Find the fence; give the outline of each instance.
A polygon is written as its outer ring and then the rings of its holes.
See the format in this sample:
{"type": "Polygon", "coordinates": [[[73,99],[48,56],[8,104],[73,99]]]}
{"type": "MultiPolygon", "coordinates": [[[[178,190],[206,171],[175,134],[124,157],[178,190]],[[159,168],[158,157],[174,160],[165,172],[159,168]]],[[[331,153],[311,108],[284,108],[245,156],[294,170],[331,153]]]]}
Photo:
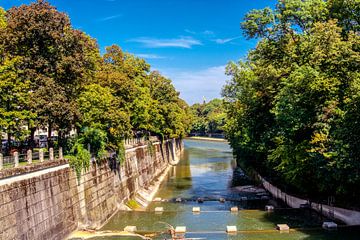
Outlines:
{"type": "Polygon", "coordinates": [[[30,164],[38,162],[51,161],[55,160],[56,159],[62,159],[63,157],[63,152],[61,146],[59,149],[55,149],[51,148],[48,151],[43,149],[39,149],[32,151],[33,150],[28,150],[26,154],[19,154],[18,152],[14,152],[11,156],[3,156],[0,152],[0,170],[6,168],[18,167],[18,166],[30,164]]]}
{"type": "Polygon", "coordinates": [[[125,139],[125,145],[129,145],[144,144],[147,140],[151,140],[149,141],[154,142],[159,141],[158,137],[154,136],[149,136],[151,137],[143,137],[135,138],[125,139]]]}
{"type": "MultiPolygon", "coordinates": [[[[37,149],[33,151],[28,150],[26,154],[20,154],[19,152],[15,152],[9,156],[3,156],[0,152],[0,170],[6,168],[18,167],[18,166],[30,164],[38,162],[51,161],[58,159],[63,159],[63,152],[61,147],[57,149],[50,148],[48,152],[47,149],[37,149]]],[[[127,139],[124,141],[125,145],[132,146],[139,144],[144,144],[149,140],[153,142],[159,141],[158,137],[154,136],[148,137],[143,137],[127,139]]],[[[92,159],[94,158],[92,155],[92,159]]]]}

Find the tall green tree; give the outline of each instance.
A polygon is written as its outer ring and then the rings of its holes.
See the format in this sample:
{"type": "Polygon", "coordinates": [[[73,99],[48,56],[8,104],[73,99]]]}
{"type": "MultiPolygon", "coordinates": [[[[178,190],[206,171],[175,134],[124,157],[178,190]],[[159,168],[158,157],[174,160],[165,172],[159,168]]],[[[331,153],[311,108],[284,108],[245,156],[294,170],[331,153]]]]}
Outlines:
{"type": "Polygon", "coordinates": [[[50,134],[53,129],[59,130],[61,137],[63,131],[67,132],[71,129],[72,125],[77,117],[76,104],[76,96],[86,82],[93,77],[96,66],[96,62],[99,57],[98,49],[94,40],[79,31],[72,29],[69,18],[63,13],[58,12],[55,8],[45,1],[40,0],[35,3],[18,7],[13,7],[6,12],[7,24],[3,34],[4,49],[7,55],[14,57],[21,57],[21,63],[19,68],[23,69],[22,74],[22,78],[27,78],[31,84],[30,88],[36,98],[31,98],[29,106],[29,110],[37,114],[37,121],[31,126],[32,134],[37,127],[47,125],[50,134]]]}
{"type": "Polygon", "coordinates": [[[325,198],[330,195],[336,195],[341,199],[349,197],[353,200],[358,192],[353,193],[354,184],[359,183],[359,162],[355,156],[355,146],[350,142],[356,142],[357,136],[349,131],[356,122],[358,109],[356,105],[359,82],[359,72],[360,58],[358,45],[360,40],[356,23],[359,12],[357,7],[353,7],[353,12],[339,10],[353,6],[353,1],[342,4],[337,1],[309,0],[284,0],[279,2],[273,10],[269,8],[249,12],[245,17],[242,27],[246,36],[250,38],[260,38],[257,47],[250,52],[246,61],[228,64],[227,72],[233,79],[224,87],[223,92],[226,101],[228,121],[225,128],[232,147],[240,162],[251,166],[278,183],[285,183],[288,189],[314,197],[325,198]]]}
{"type": "Polygon", "coordinates": [[[28,101],[32,94],[30,91],[30,82],[26,79],[20,77],[21,73],[17,66],[21,60],[20,58],[9,59],[5,56],[0,63],[0,131],[7,133],[8,139],[8,143],[10,144],[11,137],[15,137],[23,141],[26,137],[27,132],[23,129],[34,117],[33,113],[26,108],[28,101]]]}

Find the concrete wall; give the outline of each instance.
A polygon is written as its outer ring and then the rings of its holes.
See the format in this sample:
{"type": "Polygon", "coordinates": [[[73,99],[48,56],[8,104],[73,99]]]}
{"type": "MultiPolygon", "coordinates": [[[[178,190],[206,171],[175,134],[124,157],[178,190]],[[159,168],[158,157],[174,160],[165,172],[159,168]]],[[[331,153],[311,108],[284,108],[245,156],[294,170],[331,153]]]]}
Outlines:
{"type": "Polygon", "coordinates": [[[70,233],[78,228],[96,228],[100,226],[116,212],[129,199],[135,196],[139,192],[149,190],[154,180],[167,171],[171,163],[175,163],[179,156],[182,148],[182,143],[170,141],[163,145],[155,143],[155,153],[151,157],[146,145],[139,143],[134,146],[127,146],[126,153],[126,160],[121,167],[112,169],[107,161],[97,164],[93,164],[89,170],[83,173],[79,182],[75,173],[66,163],[61,165],[21,175],[0,179],[0,239],[63,239],[70,233]]]}
{"type": "MultiPolygon", "coordinates": [[[[349,225],[360,225],[360,212],[341,208],[334,207],[322,204],[316,203],[311,203],[311,208],[317,211],[327,217],[336,219],[341,221],[349,225]]],[[[292,196],[282,191],[278,188],[267,181],[259,175],[259,177],[265,189],[271,193],[275,198],[283,200],[287,205],[293,208],[299,208],[301,204],[305,204],[309,203],[308,201],[297,197],[292,196]]]]}

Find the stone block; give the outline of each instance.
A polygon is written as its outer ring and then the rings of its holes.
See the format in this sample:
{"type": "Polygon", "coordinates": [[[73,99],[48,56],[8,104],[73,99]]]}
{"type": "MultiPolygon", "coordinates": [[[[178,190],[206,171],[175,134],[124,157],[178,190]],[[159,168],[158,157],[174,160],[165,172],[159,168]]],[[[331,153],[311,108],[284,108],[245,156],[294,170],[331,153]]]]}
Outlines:
{"type": "Polygon", "coordinates": [[[14,152],[13,154],[14,158],[14,167],[18,167],[19,165],[19,153],[18,152],[14,152]]]}
{"type": "Polygon", "coordinates": [[[282,232],[288,232],[290,229],[288,225],[286,224],[277,224],[277,230],[281,231],[282,232]]]}
{"type": "Polygon", "coordinates": [[[164,208],[162,207],[156,207],[155,210],[156,213],[162,213],[164,210],[164,208]]]}
{"type": "Polygon", "coordinates": [[[304,203],[306,204],[300,204],[299,207],[301,209],[307,209],[311,208],[310,204],[308,203],[304,203]]]}
{"type": "Polygon", "coordinates": [[[54,160],[54,149],[53,148],[49,148],[49,160],[52,161],[54,160]]]}
{"type": "Polygon", "coordinates": [[[333,222],[323,222],[322,227],[324,229],[330,230],[334,230],[337,229],[337,224],[333,222]]]}
{"type": "Polygon", "coordinates": [[[133,232],[137,231],[137,227],[135,226],[126,226],[124,229],[125,232],[133,232]]]}
{"type": "Polygon", "coordinates": [[[193,213],[200,213],[200,207],[193,207],[192,210],[193,213]]]}
{"type": "Polygon", "coordinates": [[[238,207],[234,206],[236,207],[231,207],[230,211],[233,212],[238,212],[238,210],[239,212],[238,207]]]}
{"type": "Polygon", "coordinates": [[[265,211],[271,212],[274,211],[274,206],[270,205],[266,205],[265,207],[265,211]]]}
{"type": "Polygon", "coordinates": [[[32,164],[32,150],[28,150],[27,153],[27,160],[28,164],[32,164]]]}
{"type": "Polygon", "coordinates": [[[186,233],[186,226],[176,226],[175,231],[176,234],[182,234],[186,233]]]}
{"type": "Polygon", "coordinates": [[[62,147],[59,147],[59,159],[63,159],[63,151],[62,147]]]}
{"type": "Polygon", "coordinates": [[[237,233],[237,227],[235,226],[227,226],[226,228],[226,232],[229,233],[237,233]]]}

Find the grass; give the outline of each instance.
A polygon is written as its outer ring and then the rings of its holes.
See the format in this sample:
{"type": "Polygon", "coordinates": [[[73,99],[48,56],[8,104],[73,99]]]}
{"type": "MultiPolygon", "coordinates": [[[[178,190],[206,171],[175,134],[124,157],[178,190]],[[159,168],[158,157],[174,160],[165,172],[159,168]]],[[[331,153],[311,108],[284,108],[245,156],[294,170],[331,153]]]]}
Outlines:
{"type": "MultiPolygon", "coordinates": [[[[32,164],[30,164],[26,161],[23,161],[19,162],[19,166],[25,166],[35,164],[40,163],[40,160],[34,160],[33,159],[32,164]]],[[[3,165],[3,169],[15,168],[14,167],[14,163],[6,163],[3,165]]],[[[44,162],[48,160],[49,159],[44,159],[44,162]]]]}
{"type": "Polygon", "coordinates": [[[125,204],[132,209],[136,209],[140,208],[140,206],[135,200],[131,199],[125,204]]]}

